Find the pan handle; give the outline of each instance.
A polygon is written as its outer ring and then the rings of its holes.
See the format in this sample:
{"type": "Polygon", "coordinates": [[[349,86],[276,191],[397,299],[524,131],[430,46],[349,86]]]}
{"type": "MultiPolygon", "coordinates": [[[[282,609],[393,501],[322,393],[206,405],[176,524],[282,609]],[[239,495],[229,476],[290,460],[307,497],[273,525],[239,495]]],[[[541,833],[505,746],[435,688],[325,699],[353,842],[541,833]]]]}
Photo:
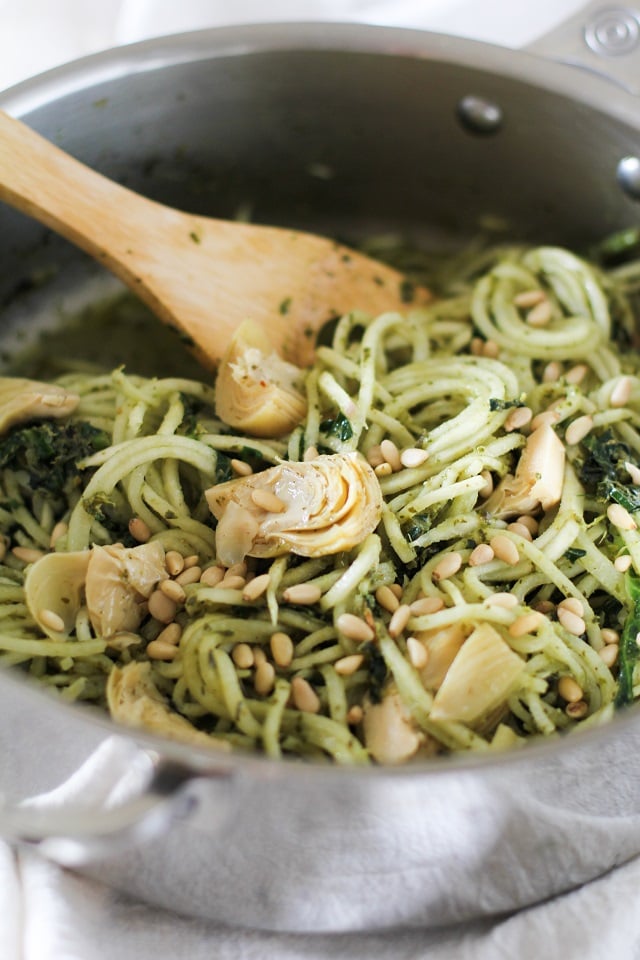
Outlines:
{"type": "Polygon", "coordinates": [[[636,1],[630,4],[613,1],[607,4],[600,0],[593,0],[583,5],[579,11],[525,47],[528,51],[546,58],[584,69],[604,77],[636,96],[640,96],[640,7],[636,1]]]}
{"type": "MultiPolygon", "coordinates": [[[[199,803],[197,785],[200,779],[193,769],[171,760],[163,759],[157,762],[142,794],[112,808],[99,810],[67,805],[61,807],[0,804],[0,833],[7,841],[35,847],[48,858],[66,867],[78,867],[113,856],[124,849],[131,849],[165,832],[174,820],[192,816],[199,803]]],[[[209,784],[213,778],[229,779],[228,772],[207,770],[206,780],[209,784]]]]}

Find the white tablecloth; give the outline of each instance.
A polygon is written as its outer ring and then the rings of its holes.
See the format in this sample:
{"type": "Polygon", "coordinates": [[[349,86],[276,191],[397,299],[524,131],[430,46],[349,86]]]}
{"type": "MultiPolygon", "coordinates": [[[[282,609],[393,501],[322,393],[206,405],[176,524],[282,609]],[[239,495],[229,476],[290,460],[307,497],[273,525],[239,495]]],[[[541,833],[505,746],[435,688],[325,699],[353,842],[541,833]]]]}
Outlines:
{"type": "MultiPolygon", "coordinates": [[[[57,867],[29,851],[15,852],[0,842],[0,960],[212,960],[276,960],[348,957],[352,960],[506,960],[544,957],[548,960],[632,960],[640,957],[640,862],[633,861],[581,889],[499,921],[486,921],[470,927],[432,931],[415,930],[369,935],[302,936],[226,929],[149,907],[57,867]]],[[[427,28],[513,46],[532,40],[581,7],[580,0],[536,0],[536,4],[503,0],[303,0],[171,0],[0,0],[0,89],[78,56],[150,36],[221,24],[268,20],[360,19],[369,22],[427,28]]]]}

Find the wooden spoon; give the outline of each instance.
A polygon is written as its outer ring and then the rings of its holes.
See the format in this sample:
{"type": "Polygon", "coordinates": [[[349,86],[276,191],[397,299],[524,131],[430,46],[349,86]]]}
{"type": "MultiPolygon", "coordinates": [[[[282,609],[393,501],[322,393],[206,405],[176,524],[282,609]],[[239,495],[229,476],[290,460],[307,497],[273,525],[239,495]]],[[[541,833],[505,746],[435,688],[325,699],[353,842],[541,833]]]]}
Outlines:
{"type": "Polygon", "coordinates": [[[355,308],[371,313],[407,309],[407,291],[414,302],[428,300],[428,292],[411,288],[399,272],[326,238],[293,230],[212,219],[181,212],[145,198],[86,167],[18,121],[0,111],[0,199],[42,222],[102,262],[152,308],[160,319],[187,334],[201,360],[212,366],[221,357],[234,330],[248,317],[265,327],[275,348],[287,359],[304,366],[313,359],[315,334],[327,320],[355,308]]]}

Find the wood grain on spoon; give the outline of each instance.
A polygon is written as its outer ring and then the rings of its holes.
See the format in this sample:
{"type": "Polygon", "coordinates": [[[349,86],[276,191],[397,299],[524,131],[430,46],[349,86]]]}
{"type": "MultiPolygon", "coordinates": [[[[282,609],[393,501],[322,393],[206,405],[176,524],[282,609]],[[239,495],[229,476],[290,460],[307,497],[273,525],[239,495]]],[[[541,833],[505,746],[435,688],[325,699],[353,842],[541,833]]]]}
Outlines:
{"type": "MultiPolygon", "coordinates": [[[[285,228],[268,227],[201,217],[169,208],[130,191],[85,166],[18,121],[0,112],[0,199],[45,224],[99,260],[139,295],[163,321],[178,328],[190,338],[200,359],[212,366],[221,357],[234,330],[249,317],[266,328],[274,346],[286,358],[304,366],[313,358],[315,334],[327,320],[356,308],[371,313],[407,309],[407,281],[395,270],[326,238],[285,228]]],[[[414,291],[414,302],[425,302],[429,297],[427,290],[414,291]]]]}

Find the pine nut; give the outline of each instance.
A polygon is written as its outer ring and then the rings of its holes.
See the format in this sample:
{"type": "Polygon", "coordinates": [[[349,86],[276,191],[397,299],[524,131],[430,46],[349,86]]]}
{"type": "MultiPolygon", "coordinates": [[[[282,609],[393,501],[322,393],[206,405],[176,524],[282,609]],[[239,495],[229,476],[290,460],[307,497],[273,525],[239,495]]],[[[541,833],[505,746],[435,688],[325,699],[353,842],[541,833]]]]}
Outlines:
{"type": "Polygon", "coordinates": [[[632,557],[627,554],[617,557],[614,561],[614,566],[618,572],[624,573],[631,568],[632,562],[632,557]]]}
{"type": "Polygon", "coordinates": [[[361,618],[350,613],[343,613],[337,618],[336,623],[337,629],[347,637],[358,642],[365,642],[373,640],[375,636],[374,630],[361,618]]]}
{"type": "Polygon", "coordinates": [[[271,578],[269,572],[255,577],[244,586],[243,593],[243,600],[250,602],[257,599],[264,594],[270,584],[271,578]]]}
{"type": "Polygon", "coordinates": [[[303,458],[304,462],[309,462],[314,460],[319,457],[319,453],[318,449],[315,445],[311,445],[306,448],[303,458]]]}
{"type": "Polygon", "coordinates": [[[393,471],[391,464],[385,461],[374,468],[374,472],[378,478],[381,478],[392,475],[393,471]]]}
{"type": "Polygon", "coordinates": [[[178,648],[174,645],[169,643],[165,643],[157,639],[147,643],[146,652],[149,658],[164,661],[172,660],[178,655],[178,648]]]}
{"type": "Polygon", "coordinates": [[[212,566],[205,569],[200,576],[200,582],[205,585],[211,587],[215,587],[223,580],[225,573],[224,569],[219,566],[212,566]]]}
{"type": "Polygon", "coordinates": [[[254,664],[254,652],[251,646],[246,643],[242,642],[237,644],[232,648],[231,656],[234,663],[241,669],[250,669],[254,664]]]}
{"type": "Polygon", "coordinates": [[[485,481],[484,485],[478,491],[479,496],[483,498],[488,498],[494,490],[494,483],[492,475],[489,470],[485,470],[480,473],[480,475],[485,481]]]}
{"type": "Polygon", "coordinates": [[[38,614],[38,619],[43,626],[48,628],[53,631],[60,633],[64,631],[65,625],[63,619],[54,611],[47,609],[41,609],[38,614]]]}
{"type": "Polygon", "coordinates": [[[567,597],[557,604],[557,610],[567,610],[579,617],[584,617],[584,607],[581,601],[576,597],[567,597]]]}
{"type": "Polygon", "coordinates": [[[520,558],[516,544],[506,536],[501,534],[497,534],[490,540],[490,545],[494,551],[496,557],[506,563],[513,566],[517,564],[520,558]]]}
{"type": "Polygon", "coordinates": [[[513,623],[509,626],[508,631],[511,636],[515,638],[534,633],[543,623],[546,619],[543,614],[537,611],[533,611],[522,615],[516,618],[513,623]]]}
{"type": "Polygon", "coordinates": [[[629,474],[634,485],[640,485],[640,469],[636,466],[629,462],[625,462],[625,468],[629,474]]]}
{"type": "Polygon", "coordinates": [[[402,598],[403,592],[403,588],[401,584],[397,583],[389,584],[389,589],[394,593],[399,600],[403,599],[402,598]]]}
{"type": "Polygon", "coordinates": [[[68,524],[62,521],[55,524],[51,532],[49,544],[51,549],[54,549],[58,540],[68,532],[68,524]]]}
{"type": "Polygon", "coordinates": [[[395,639],[403,632],[406,627],[411,616],[411,610],[409,605],[405,604],[401,604],[392,616],[388,626],[388,632],[391,637],[395,639]]]}
{"type": "Polygon", "coordinates": [[[611,393],[609,403],[611,407],[623,407],[628,403],[631,397],[632,389],[632,381],[628,376],[624,376],[616,383],[611,393]]]}
{"type": "Polygon", "coordinates": [[[360,723],[362,719],[363,715],[363,711],[361,707],[356,704],[351,707],[348,712],[346,718],[348,725],[354,726],[360,723]]]}
{"type": "Polygon", "coordinates": [[[421,671],[427,664],[429,657],[427,647],[415,637],[409,637],[407,640],[407,652],[409,660],[413,667],[421,671]]]}
{"type": "Polygon", "coordinates": [[[147,543],[151,537],[151,531],[147,523],[139,517],[132,517],[129,521],[128,528],[131,535],[134,539],[140,543],[147,543]]]}
{"type": "Polygon", "coordinates": [[[611,503],[607,509],[607,517],[614,526],[624,530],[632,530],[637,528],[637,523],[629,512],[620,504],[616,503],[611,503]]]}
{"type": "Polygon", "coordinates": [[[517,523],[527,527],[533,538],[538,532],[539,525],[537,520],[533,517],[529,515],[522,515],[517,518],[517,523]]]}
{"type": "Polygon", "coordinates": [[[477,356],[482,356],[483,352],[484,345],[484,341],[478,337],[474,337],[470,342],[470,351],[472,355],[477,356]]]}
{"type": "Polygon", "coordinates": [[[237,476],[248,476],[253,474],[253,470],[251,466],[245,462],[235,458],[230,459],[230,467],[237,476]]]}
{"type": "Polygon", "coordinates": [[[557,686],[558,693],[562,699],[569,703],[576,703],[582,699],[583,695],[583,690],[573,677],[565,675],[559,679],[557,686]]]}
{"type": "Polygon", "coordinates": [[[221,589],[244,590],[246,586],[246,581],[245,577],[237,575],[225,575],[219,585],[221,589]]]}
{"type": "Polygon", "coordinates": [[[334,663],[334,668],[337,673],[342,676],[350,676],[358,670],[364,661],[363,655],[359,654],[353,654],[341,658],[334,663]]]}
{"type": "Polygon", "coordinates": [[[43,550],[18,546],[12,548],[12,554],[18,559],[26,564],[34,563],[45,555],[43,550]]]}
{"type": "Polygon", "coordinates": [[[418,599],[410,604],[411,617],[416,617],[436,613],[444,608],[444,603],[442,599],[438,597],[424,597],[418,599]]]}
{"type": "Polygon", "coordinates": [[[432,579],[438,581],[449,578],[459,571],[462,565],[462,557],[460,553],[456,551],[452,551],[443,556],[432,572],[432,579]]]}
{"type": "Polygon", "coordinates": [[[380,446],[376,444],[371,447],[367,453],[367,460],[371,466],[375,468],[385,462],[380,446]]]}
{"type": "Polygon", "coordinates": [[[177,604],[183,603],[186,597],[183,587],[177,582],[174,580],[168,579],[160,582],[158,589],[177,604]]]}
{"type": "Polygon", "coordinates": [[[492,548],[489,544],[483,543],[477,545],[472,551],[469,557],[468,562],[470,566],[476,566],[486,564],[494,559],[494,552],[492,548]]]}
{"type": "Polygon", "coordinates": [[[286,503],[279,498],[276,494],[271,491],[258,488],[251,491],[251,499],[254,504],[261,509],[267,512],[279,514],[284,512],[287,507],[286,503]]]}
{"type": "Polygon", "coordinates": [[[578,385],[584,378],[588,371],[588,367],[584,364],[578,364],[571,368],[565,375],[566,382],[572,385],[578,385]]]}
{"type": "Polygon", "coordinates": [[[547,295],[542,289],[530,289],[532,290],[523,291],[515,295],[513,301],[514,305],[520,308],[529,308],[535,306],[544,301],[546,301],[547,295]]]}
{"type": "Polygon", "coordinates": [[[546,326],[552,318],[552,307],[551,302],[545,299],[532,308],[527,314],[525,319],[528,325],[535,327],[539,327],[546,326]]]}
{"type": "Polygon", "coordinates": [[[563,369],[562,364],[557,361],[552,361],[545,366],[542,376],[542,381],[546,383],[556,382],[561,377],[563,369]]]}
{"type": "Polygon", "coordinates": [[[263,663],[267,660],[266,654],[262,647],[257,646],[253,648],[253,652],[254,664],[256,667],[263,663]]]}
{"type": "Polygon", "coordinates": [[[200,581],[202,574],[202,570],[200,566],[191,566],[182,571],[175,579],[176,582],[183,586],[183,587],[200,581]]]}
{"type": "Polygon", "coordinates": [[[283,632],[275,632],[270,639],[270,647],[273,658],[276,664],[281,667],[288,667],[293,659],[294,649],[294,645],[292,640],[288,635],[283,632]]]}
{"type": "Polygon", "coordinates": [[[393,472],[397,472],[402,469],[402,464],[398,447],[393,441],[387,438],[382,441],[380,445],[381,453],[384,459],[391,467],[393,472]]]}
{"type": "Polygon", "coordinates": [[[533,414],[530,408],[526,407],[517,407],[511,410],[504,423],[504,428],[506,432],[511,432],[520,429],[528,424],[532,419],[533,414]]]}
{"type": "Polygon", "coordinates": [[[499,344],[495,341],[490,339],[485,342],[483,348],[483,356],[487,358],[491,358],[496,359],[499,355],[500,349],[499,344]]]}
{"type": "Polygon", "coordinates": [[[317,585],[308,583],[300,583],[302,584],[293,585],[284,590],[283,597],[284,601],[288,603],[306,605],[311,605],[317,603],[320,599],[322,595],[322,591],[317,585]]]}
{"type": "Polygon", "coordinates": [[[275,679],[275,670],[272,664],[267,661],[258,665],[254,675],[254,687],[257,693],[264,696],[269,694],[273,690],[275,679]]]}
{"type": "Polygon", "coordinates": [[[428,454],[425,450],[418,448],[407,448],[400,453],[400,458],[402,466],[409,469],[418,467],[425,463],[428,458],[428,454]]]}
{"type": "Polygon", "coordinates": [[[614,666],[617,661],[619,653],[619,646],[616,644],[608,644],[599,651],[599,655],[606,666],[610,668],[614,666]]]}
{"type": "Polygon", "coordinates": [[[184,557],[184,568],[186,569],[194,567],[199,565],[199,556],[196,554],[192,554],[184,557]]]}
{"type": "Polygon", "coordinates": [[[605,644],[618,644],[620,639],[619,633],[615,630],[610,628],[603,628],[601,631],[601,638],[605,644]]]}
{"type": "Polygon", "coordinates": [[[483,600],[483,605],[488,606],[497,606],[506,609],[511,609],[519,605],[519,599],[513,594],[508,592],[496,592],[483,600]]]}
{"type": "Polygon", "coordinates": [[[399,605],[400,601],[392,590],[386,584],[377,589],[375,594],[378,604],[384,609],[391,613],[395,612],[399,605]]]}
{"type": "Polygon", "coordinates": [[[560,414],[555,410],[548,409],[538,414],[531,422],[531,430],[534,431],[541,426],[546,425],[552,426],[559,422],[560,414]]]}
{"type": "Polygon", "coordinates": [[[585,415],[579,417],[570,423],[565,432],[565,440],[568,445],[572,446],[576,445],[588,435],[593,426],[593,418],[589,415],[585,415]]]}
{"type": "Polygon", "coordinates": [[[170,576],[175,576],[181,573],[184,568],[184,557],[178,551],[172,550],[166,553],[165,560],[165,565],[170,576]]]}
{"type": "Polygon", "coordinates": [[[312,686],[303,677],[295,676],[291,683],[291,694],[294,705],[297,709],[303,712],[318,713],[321,705],[318,697],[312,686]]]}
{"type": "Polygon", "coordinates": [[[564,608],[558,607],[557,612],[558,620],[565,629],[570,633],[576,636],[580,636],[586,631],[586,625],[584,619],[571,611],[564,608]]]}
{"type": "Polygon", "coordinates": [[[508,524],[506,529],[528,541],[532,541],[532,536],[531,532],[527,526],[516,521],[508,524]]]}
{"type": "Polygon", "coordinates": [[[546,615],[550,614],[555,610],[555,606],[553,602],[549,600],[545,599],[539,599],[531,604],[532,608],[546,615]]]}
{"type": "Polygon", "coordinates": [[[182,633],[182,628],[177,622],[172,622],[165,627],[157,636],[155,641],[158,641],[175,645],[179,644],[182,633]]]}
{"type": "Polygon", "coordinates": [[[149,614],[161,623],[169,623],[173,621],[176,615],[177,610],[177,606],[175,601],[171,599],[158,589],[150,595],[148,603],[149,614]]]}
{"type": "Polygon", "coordinates": [[[576,702],[568,703],[565,708],[565,713],[573,719],[581,719],[588,714],[588,705],[583,699],[576,702]]]}

